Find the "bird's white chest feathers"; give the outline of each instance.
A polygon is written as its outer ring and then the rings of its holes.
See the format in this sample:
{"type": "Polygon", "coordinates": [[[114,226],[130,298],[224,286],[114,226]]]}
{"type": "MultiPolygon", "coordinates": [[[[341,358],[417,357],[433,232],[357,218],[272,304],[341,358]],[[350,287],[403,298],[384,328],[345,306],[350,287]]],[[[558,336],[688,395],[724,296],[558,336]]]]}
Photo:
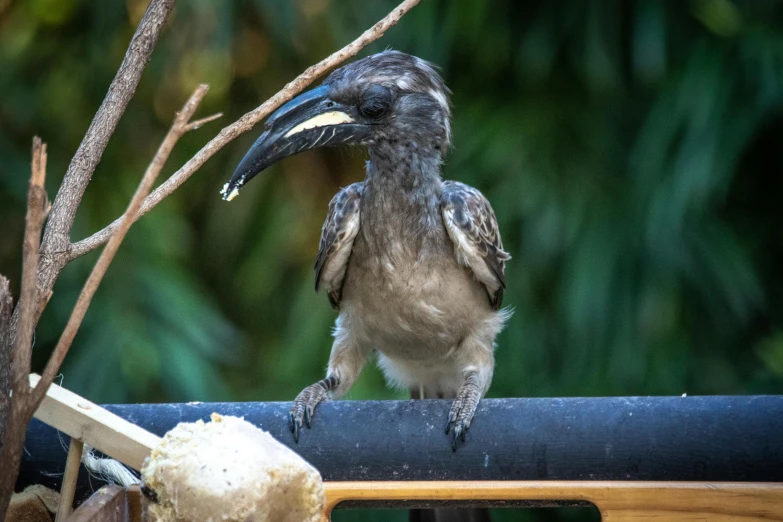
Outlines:
{"type": "MultiPolygon", "coordinates": [[[[426,246],[413,253],[409,245],[391,240],[382,251],[373,256],[354,255],[346,277],[340,314],[346,314],[364,342],[370,343],[375,349],[391,358],[415,361],[429,361],[452,356],[460,342],[484,317],[484,311],[491,312],[484,289],[468,270],[458,265],[453,254],[438,245],[426,246]]],[[[354,250],[361,253],[364,247],[358,237],[354,250]]]]}

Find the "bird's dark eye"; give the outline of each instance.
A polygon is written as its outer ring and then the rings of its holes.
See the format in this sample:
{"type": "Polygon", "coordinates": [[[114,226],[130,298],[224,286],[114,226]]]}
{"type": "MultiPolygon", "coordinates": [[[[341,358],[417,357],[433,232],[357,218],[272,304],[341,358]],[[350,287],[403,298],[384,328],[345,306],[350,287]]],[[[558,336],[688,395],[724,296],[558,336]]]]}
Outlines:
{"type": "Polygon", "coordinates": [[[390,107],[392,99],[392,93],[388,88],[378,85],[374,85],[365,92],[364,98],[359,107],[360,113],[364,116],[373,119],[378,119],[384,116],[388,111],[390,107]]]}
{"type": "Polygon", "coordinates": [[[373,119],[377,119],[385,115],[388,109],[387,105],[373,101],[372,102],[363,104],[360,108],[361,113],[365,116],[373,119]]]}

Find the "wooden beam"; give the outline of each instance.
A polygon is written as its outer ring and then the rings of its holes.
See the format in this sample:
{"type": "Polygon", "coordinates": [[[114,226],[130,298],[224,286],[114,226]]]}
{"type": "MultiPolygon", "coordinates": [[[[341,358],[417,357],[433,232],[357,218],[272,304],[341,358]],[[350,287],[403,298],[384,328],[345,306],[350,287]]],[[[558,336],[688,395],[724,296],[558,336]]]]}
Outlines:
{"type": "Polygon", "coordinates": [[[60,492],[60,499],[55,522],[63,522],[70,514],[73,507],[74,496],[84,446],[82,442],[72,437],[70,442],[65,471],[60,492]]]}
{"type": "Polygon", "coordinates": [[[128,522],[142,522],[143,518],[142,497],[139,485],[134,485],[127,488],[126,492],[128,515],[128,522]]]}
{"type": "MultiPolygon", "coordinates": [[[[783,483],[682,482],[566,481],[480,481],[476,482],[422,481],[413,482],[385,481],[381,482],[334,482],[325,484],[327,502],[323,520],[328,521],[334,508],[341,502],[377,502],[382,501],[405,502],[408,507],[420,500],[424,506],[428,501],[451,502],[484,500],[489,501],[558,501],[565,500],[587,502],[597,506],[604,522],[623,522],[654,521],[679,522],[707,520],[714,522],[747,521],[783,521],[783,483]]],[[[126,493],[118,486],[108,486],[98,491],[68,518],[66,522],[138,521],[141,507],[141,499],[136,486],[126,493]]]]}
{"type": "Polygon", "coordinates": [[[128,496],[125,489],[119,486],[113,485],[108,485],[98,490],[65,520],[65,522],[129,522],[128,510],[128,496]]]}
{"type": "Polygon", "coordinates": [[[670,521],[685,521],[708,520],[712,522],[747,521],[783,521],[783,483],[768,483],[608,481],[420,481],[411,482],[384,481],[380,482],[325,482],[327,501],[325,512],[326,518],[341,501],[406,501],[410,507],[410,501],[462,501],[469,500],[510,501],[517,500],[540,501],[571,500],[586,501],[595,505],[601,513],[603,522],[670,521]]]}
{"type": "MultiPolygon", "coordinates": [[[[136,470],[140,470],[144,460],[159,443],[161,438],[91,402],[84,398],[53,383],[49,389],[45,398],[34,416],[43,422],[90,446],[136,470]]],[[[40,379],[40,375],[30,374],[30,383],[33,387],[40,379]]]]}

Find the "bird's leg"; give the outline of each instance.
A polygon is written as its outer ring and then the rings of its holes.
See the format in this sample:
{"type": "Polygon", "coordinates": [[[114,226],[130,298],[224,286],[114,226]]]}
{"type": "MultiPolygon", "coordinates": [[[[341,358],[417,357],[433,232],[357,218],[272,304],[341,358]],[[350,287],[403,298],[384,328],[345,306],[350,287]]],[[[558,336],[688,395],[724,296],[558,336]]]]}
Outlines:
{"type": "Polygon", "coordinates": [[[450,409],[446,431],[447,436],[451,431],[452,436],[451,445],[455,452],[460,441],[464,442],[466,433],[470,425],[479,403],[491,384],[494,367],[494,348],[493,339],[496,332],[490,331],[490,335],[472,335],[463,340],[459,347],[460,358],[462,362],[461,367],[462,384],[457,391],[455,399],[450,409]]]}
{"type": "Polygon", "coordinates": [[[456,451],[460,438],[464,443],[466,433],[469,427],[478,405],[483,395],[483,391],[479,381],[479,377],[477,372],[471,372],[467,374],[466,379],[458,391],[457,396],[453,402],[450,410],[446,430],[447,435],[453,428],[452,437],[452,449],[456,451]]]}
{"type": "Polygon", "coordinates": [[[295,442],[298,442],[300,430],[304,424],[307,428],[311,427],[313,415],[317,405],[329,396],[338,398],[348,391],[360,373],[369,351],[353,341],[350,330],[345,326],[341,316],[337,322],[335,329],[335,339],[329,361],[326,378],[305,388],[296,398],[292,409],[289,415],[290,426],[295,442]]]}

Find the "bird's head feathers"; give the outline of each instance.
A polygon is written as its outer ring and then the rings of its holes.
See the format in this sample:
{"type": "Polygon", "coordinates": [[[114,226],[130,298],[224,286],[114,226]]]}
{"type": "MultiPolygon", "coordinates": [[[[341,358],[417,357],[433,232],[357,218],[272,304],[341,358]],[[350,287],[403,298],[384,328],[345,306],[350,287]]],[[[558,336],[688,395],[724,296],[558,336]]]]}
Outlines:
{"type": "Polygon", "coordinates": [[[312,148],[345,144],[356,144],[370,146],[386,141],[414,144],[422,148],[446,149],[451,140],[449,90],[433,65],[419,58],[397,51],[385,51],[348,64],[336,70],[318,87],[302,94],[282,106],[266,121],[264,132],[244,157],[231,179],[223,188],[224,199],[230,200],[238,194],[240,188],[254,176],[281,159],[312,148]]]}

